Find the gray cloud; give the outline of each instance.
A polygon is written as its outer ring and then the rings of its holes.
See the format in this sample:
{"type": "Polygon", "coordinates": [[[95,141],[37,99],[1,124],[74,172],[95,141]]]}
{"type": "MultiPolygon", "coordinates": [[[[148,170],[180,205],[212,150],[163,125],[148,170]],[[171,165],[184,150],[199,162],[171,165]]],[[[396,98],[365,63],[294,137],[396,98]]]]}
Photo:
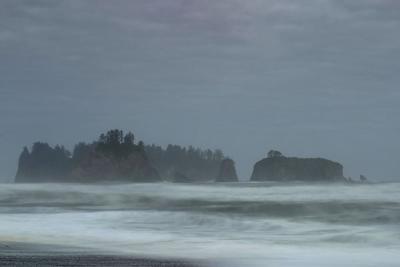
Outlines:
{"type": "Polygon", "coordinates": [[[398,137],[400,130],[395,121],[400,116],[399,101],[400,38],[398,34],[400,23],[399,3],[394,0],[369,0],[245,1],[234,0],[202,1],[198,0],[114,1],[99,0],[39,1],[6,0],[0,2],[0,142],[0,174],[6,177],[13,175],[18,154],[22,146],[40,139],[71,145],[77,141],[94,139],[99,131],[115,126],[134,130],[144,142],[192,144],[202,146],[220,147],[237,160],[242,176],[248,177],[253,162],[274,147],[293,155],[329,157],[344,162],[348,174],[355,175],[362,172],[375,177],[393,177],[397,175],[398,137]]]}

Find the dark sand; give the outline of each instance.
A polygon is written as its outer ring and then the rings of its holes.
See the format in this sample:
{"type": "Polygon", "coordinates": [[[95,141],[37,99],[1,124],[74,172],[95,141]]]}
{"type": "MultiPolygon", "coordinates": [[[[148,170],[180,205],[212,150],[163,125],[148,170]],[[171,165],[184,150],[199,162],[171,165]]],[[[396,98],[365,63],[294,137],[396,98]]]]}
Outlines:
{"type": "Polygon", "coordinates": [[[74,255],[59,256],[33,256],[14,256],[10,255],[8,256],[0,256],[0,266],[43,266],[47,267],[54,266],[118,266],[153,267],[201,267],[197,264],[192,264],[176,260],[163,260],[143,259],[114,256],[74,255]]]}
{"type": "Polygon", "coordinates": [[[77,248],[65,248],[57,246],[31,244],[25,243],[8,243],[0,243],[0,266],[33,266],[37,267],[42,266],[46,267],[55,266],[108,266],[125,267],[129,266],[140,267],[205,267],[204,264],[190,262],[185,260],[163,259],[152,259],[144,257],[135,257],[119,255],[100,254],[96,255],[93,251],[84,251],[77,248]]]}

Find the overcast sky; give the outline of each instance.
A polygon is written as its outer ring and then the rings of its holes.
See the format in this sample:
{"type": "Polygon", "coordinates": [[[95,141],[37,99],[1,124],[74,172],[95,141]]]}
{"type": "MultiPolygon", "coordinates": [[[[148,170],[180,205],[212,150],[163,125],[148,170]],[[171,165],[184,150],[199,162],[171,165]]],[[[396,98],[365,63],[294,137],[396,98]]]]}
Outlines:
{"type": "Polygon", "coordinates": [[[250,176],[254,162],[264,157],[269,149],[279,149],[286,155],[330,158],[342,162],[346,175],[358,176],[361,172],[372,179],[397,179],[400,160],[400,0],[126,0],[38,0],[34,1],[2,0],[0,4],[0,177],[8,181],[15,175],[17,159],[22,147],[38,140],[64,144],[70,148],[78,141],[90,141],[109,128],[132,130],[144,143],[193,145],[208,148],[220,148],[236,161],[239,173],[244,179],[250,176]]]}

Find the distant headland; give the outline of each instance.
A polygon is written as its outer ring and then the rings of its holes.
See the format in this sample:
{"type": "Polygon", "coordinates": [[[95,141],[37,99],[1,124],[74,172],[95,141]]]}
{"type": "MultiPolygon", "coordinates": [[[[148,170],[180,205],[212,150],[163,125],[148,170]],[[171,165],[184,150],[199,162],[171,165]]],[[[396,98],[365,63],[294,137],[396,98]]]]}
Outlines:
{"type": "MultiPolygon", "coordinates": [[[[156,182],[165,181],[186,183],[215,181],[220,182],[238,182],[238,177],[234,161],[228,157],[220,150],[201,149],[190,146],[184,147],[177,145],[169,145],[165,148],[155,145],[145,145],[142,141],[136,142],[134,134],[130,132],[125,134],[122,130],[114,129],[100,135],[98,139],[90,143],[77,143],[71,153],[63,146],[57,145],[53,147],[46,143],[40,142],[34,143],[30,150],[25,146],[19,158],[15,182],[76,182],[85,183],[111,181],[134,182],[156,182]]],[[[254,166],[250,181],[292,181],[323,182],[350,181],[343,176],[343,167],[340,163],[321,158],[306,158],[286,157],[279,151],[271,150],[264,159],[257,162],[254,166]]],[[[363,176],[362,182],[367,179],[363,176]]]]}

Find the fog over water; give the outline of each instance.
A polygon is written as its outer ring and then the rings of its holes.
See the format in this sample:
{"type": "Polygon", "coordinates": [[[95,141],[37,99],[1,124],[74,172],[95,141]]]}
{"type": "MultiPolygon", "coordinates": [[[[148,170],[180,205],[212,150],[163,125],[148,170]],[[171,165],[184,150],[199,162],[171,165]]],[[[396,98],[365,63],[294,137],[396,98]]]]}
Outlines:
{"type": "Polygon", "coordinates": [[[158,184],[114,184],[100,185],[58,184],[1,184],[0,189],[0,242],[12,241],[77,247],[101,253],[196,259],[205,259],[228,266],[399,266],[400,262],[400,183],[388,183],[357,185],[339,184],[335,185],[294,183],[290,185],[275,183],[207,184],[196,184],[190,185],[162,183],[158,184]]]}
{"type": "Polygon", "coordinates": [[[41,1],[1,0],[0,8],[0,176],[10,178],[15,174],[17,158],[23,146],[39,141],[65,145],[69,150],[76,142],[93,140],[98,133],[113,128],[133,131],[144,143],[192,145],[207,148],[220,148],[235,160],[241,177],[249,178],[253,164],[271,149],[278,149],[286,155],[329,158],[340,162],[345,166],[346,175],[357,176],[361,173],[375,179],[398,178],[400,128],[396,122],[400,116],[399,100],[400,68],[400,2],[396,0],[307,0],[303,1],[281,0],[218,0],[214,1],[200,0],[117,0],[41,1]]]}
{"type": "MultiPolygon", "coordinates": [[[[207,260],[219,267],[256,267],[295,266],[305,267],[338,266],[353,267],[400,266],[400,179],[399,175],[400,135],[400,11],[400,0],[43,0],[0,0],[0,257],[16,244],[31,244],[39,250],[41,244],[51,251],[58,247],[61,253],[74,252],[207,260]],[[182,146],[179,151],[189,151],[189,146],[221,151],[234,161],[241,183],[174,184],[165,182],[150,184],[99,183],[95,184],[14,184],[18,158],[21,154],[20,179],[43,178],[52,182],[58,172],[60,181],[96,181],[105,178],[149,178],[151,172],[160,181],[165,178],[181,182],[190,180],[171,162],[181,157],[172,158],[154,146],[162,171],[159,178],[140,141],[165,147],[170,144],[182,146]],[[270,150],[277,150],[287,157],[324,158],[343,164],[347,184],[341,175],[334,175],[344,183],[248,183],[255,163],[264,158],[270,150]],[[75,162],[61,145],[72,152],[78,142],[91,143],[110,128],[134,133],[121,151],[118,143],[110,151],[105,145],[98,155],[98,145],[81,146],[80,155],[91,155],[75,162]],[[24,146],[30,146],[39,140],[54,147],[55,152],[45,143],[32,158],[28,149],[20,154],[24,146]],[[369,182],[356,183],[359,177],[369,182]],[[100,161],[91,162],[101,154],[100,161]]],[[[326,175],[327,167],[297,164],[296,160],[289,163],[294,169],[326,175]]],[[[301,177],[274,166],[279,176],[301,177]]],[[[217,162],[210,170],[225,170],[217,162]]],[[[200,170],[202,178],[216,179],[200,170]]],[[[187,165],[188,160],[177,165],[187,165]]]]}

